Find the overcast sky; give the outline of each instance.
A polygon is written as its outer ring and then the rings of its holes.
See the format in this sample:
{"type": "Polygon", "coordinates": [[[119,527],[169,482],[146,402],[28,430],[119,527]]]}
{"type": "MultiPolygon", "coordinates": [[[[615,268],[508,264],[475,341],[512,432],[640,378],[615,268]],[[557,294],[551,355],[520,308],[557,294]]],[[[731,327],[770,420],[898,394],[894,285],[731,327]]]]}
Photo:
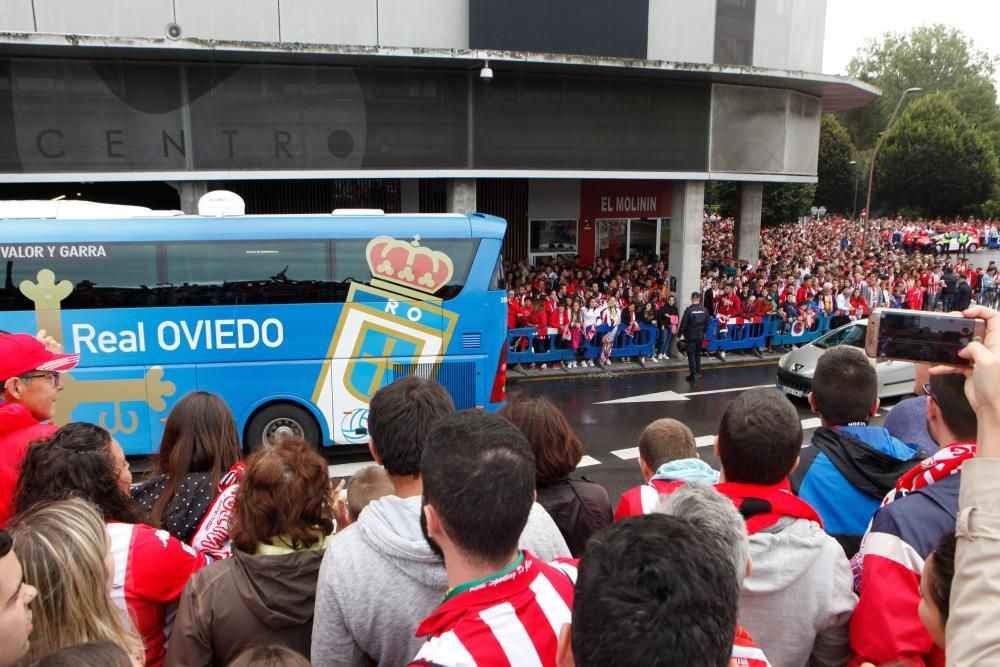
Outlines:
{"type": "MultiPolygon", "coordinates": [[[[889,31],[909,33],[913,28],[926,24],[942,23],[959,29],[972,39],[977,48],[1000,55],[1000,0],[828,0],[824,54],[823,73],[844,74],[850,60],[867,40],[889,31]]],[[[1000,74],[996,79],[1000,84],[1000,74]]]]}

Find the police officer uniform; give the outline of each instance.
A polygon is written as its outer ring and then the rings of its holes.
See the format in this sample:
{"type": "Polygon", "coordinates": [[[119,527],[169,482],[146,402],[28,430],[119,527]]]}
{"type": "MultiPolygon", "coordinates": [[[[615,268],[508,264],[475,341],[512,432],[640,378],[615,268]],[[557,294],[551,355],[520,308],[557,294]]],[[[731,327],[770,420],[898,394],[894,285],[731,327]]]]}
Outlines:
{"type": "Polygon", "coordinates": [[[693,292],[691,296],[692,302],[684,311],[678,329],[678,334],[684,338],[690,373],[685,379],[692,382],[700,377],[702,344],[707,332],[710,316],[708,310],[700,303],[701,297],[700,292],[693,292]]]}

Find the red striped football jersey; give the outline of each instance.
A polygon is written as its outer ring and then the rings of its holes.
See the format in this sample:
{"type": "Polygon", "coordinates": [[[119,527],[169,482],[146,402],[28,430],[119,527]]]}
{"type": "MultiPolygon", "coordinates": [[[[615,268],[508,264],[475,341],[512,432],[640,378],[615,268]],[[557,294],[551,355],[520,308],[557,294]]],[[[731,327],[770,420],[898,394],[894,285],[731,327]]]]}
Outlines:
{"type": "Polygon", "coordinates": [[[661,495],[668,495],[684,483],[683,481],[659,480],[652,480],[646,484],[635,487],[625,492],[622,496],[614,516],[615,521],[631,516],[639,516],[652,513],[656,508],[661,495]]]}
{"type": "Polygon", "coordinates": [[[755,644],[750,634],[741,626],[737,626],[731,656],[730,667],[770,667],[770,664],[762,650],[755,644]]]}
{"type": "Polygon", "coordinates": [[[417,636],[428,636],[411,665],[437,665],[451,667],[485,666],[555,667],[559,633],[563,625],[570,622],[577,561],[568,560],[545,564],[527,552],[523,552],[523,557],[509,571],[449,597],[418,627],[417,636]]]}
{"type": "Polygon", "coordinates": [[[187,581],[194,572],[209,563],[208,558],[172,536],[166,530],[158,530],[147,525],[109,522],[107,526],[115,568],[112,598],[128,623],[136,628],[143,640],[147,667],[162,665],[165,655],[165,649],[178,600],[187,581]]]}

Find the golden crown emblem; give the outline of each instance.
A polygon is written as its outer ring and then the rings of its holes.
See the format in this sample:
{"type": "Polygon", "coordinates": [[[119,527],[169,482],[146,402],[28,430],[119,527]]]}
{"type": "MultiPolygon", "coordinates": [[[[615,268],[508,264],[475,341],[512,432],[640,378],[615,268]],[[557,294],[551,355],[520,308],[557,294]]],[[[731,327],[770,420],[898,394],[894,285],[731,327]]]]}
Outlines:
{"type": "Polygon", "coordinates": [[[366,257],[373,277],[409,288],[432,294],[448,284],[454,273],[453,261],[445,254],[420,245],[418,240],[409,242],[380,235],[369,242],[366,249],[366,257]]]}

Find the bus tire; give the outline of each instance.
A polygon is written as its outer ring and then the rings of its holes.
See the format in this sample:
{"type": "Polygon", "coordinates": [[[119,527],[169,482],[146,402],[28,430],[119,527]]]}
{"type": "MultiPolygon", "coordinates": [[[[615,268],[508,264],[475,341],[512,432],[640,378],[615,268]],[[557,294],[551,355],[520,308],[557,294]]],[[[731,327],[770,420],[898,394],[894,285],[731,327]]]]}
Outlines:
{"type": "Polygon", "coordinates": [[[311,413],[302,407],[291,403],[275,403],[262,408],[252,417],[247,426],[244,445],[248,454],[258,451],[264,446],[265,439],[295,435],[301,437],[319,449],[321,436],[319,426],[311,413]]]}

